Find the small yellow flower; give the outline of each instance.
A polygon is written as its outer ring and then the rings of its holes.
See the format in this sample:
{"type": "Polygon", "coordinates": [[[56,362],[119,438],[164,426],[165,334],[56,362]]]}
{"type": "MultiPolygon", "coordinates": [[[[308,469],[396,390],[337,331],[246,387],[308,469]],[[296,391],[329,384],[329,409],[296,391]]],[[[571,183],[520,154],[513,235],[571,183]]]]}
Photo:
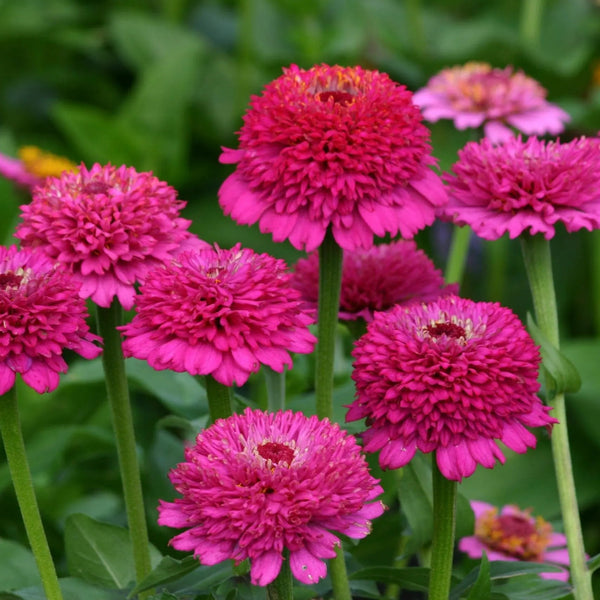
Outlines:
{"type": "Polygon", "coordinates": [[[43,178],[51,176],[58,176],[65,171],[76,171],[78,167],[67,158],[46,152],[35,146],[24,146],[18,150],[18,155],[24,166],[27,172],[38,177],[43,178]]]}

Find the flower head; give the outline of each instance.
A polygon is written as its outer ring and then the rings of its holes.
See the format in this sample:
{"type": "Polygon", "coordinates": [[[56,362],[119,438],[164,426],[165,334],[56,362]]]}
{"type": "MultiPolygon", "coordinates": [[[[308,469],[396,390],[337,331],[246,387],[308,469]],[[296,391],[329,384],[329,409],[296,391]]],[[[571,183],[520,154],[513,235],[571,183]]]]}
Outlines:
{"type": "Polygon", "coordinates": [[[470,225],[478,236],[492,241],[507,233],[513,239],[526,230],[533,234],[542,233],[547,240],[554,236],[556,223],[562,222],[569,233],[584,228],[590,230],[600,227],[600,140],[596,138],[579,138],[564,144],[557,141],[544,142],[532,137],[523,142],[519,136],[495,147],[486,139],[478,143],[468,143],[459,153],[459,161],[452,166],[453,173],[446,175],[450,197],[449,204],[440,211],[440,215],[460,225],[470,225]]]}
{"type": "Polygon", "coordinates": [[[333,558],[340,541],[333,531],[358,539],[370,533],[370,520],[382,514],[384,506],[374,499],[383,492],[377,480],[370,476],[366,462],[354,438],[329,421],[290,412],[267,413],[247,409],[243,414],[220,420],[197,436],[195,445],[185,450],[185,462],[178,465],[169,475],[173,485],[182,496],[173,502],[160,502],[158,524],[187,530],[172,539],[170,544],[178,550],[193,551],[203,565],[212,565],[231,558],[238,562],[250,558],[252,584],[264,586],[273,581],[280,571],[284,549],[288,550],[292,573],[300,581],[307,584],[315,583],[327,574],[323,559],[333,558]]]}
{"type": "Polygon", "coordinates": [[[443,70],[429,80],[428,85],[414,94],[414,102],[422,108],[424,119],[432,122],[442,119],[452,119],[457,129],[484,127],[484,134],[493,143],[502,142],[513,136],[509,125],[524,133],[534,135],[557,134],[563,131],[565,122],[570,120],[569,115],[557,106],[546,101],[546,91],[540,84],[520,71],[516,72],[509,66],[503,69],[493,68],[487,63],[470,62],[462,66],[457,66],[443,70]]]}
{"type": "Polygon", "coordinates": [[[58,176],[65,171],[73,171],[77,169],[77,166],[65,157],[59,156],[46,152],[35,146],[27,146],[20,148],[18,154],[20,158],[16,159],[6,155],[0,154],[0,175],[24,187],[32,188],[42,183],[47,176],[58,176]]]}
{"type": "MultiPolygon", "coordinates": [[[[473,558],[480,558],[485,550],[489,560],[512,561],[529,561],[569,565],[569,559],[565,534],[554,532],[552,526],[540,516],[533,517],[530,510],[520,510],[517,506],[511,505],[504,506],[500,512],[493,505],[479,501],[472,501],[471,506],[475,514],[475,535],[462,538],[459,542],[458,548],[473,558]]],[[[541,573],[541,577],[551,579],[568,580],[570,574],[566,570],[541,573]]]]}
{"type": "Polygon", "coordinates": [[[146,360],[155,370],[169,369],[179,372],[186,371],[192,374],[210,375],[225,385],[242,384],[264,364],[279,372],[293,363],[288,352],[311,353],[316,340],[307,327],[314,320],[305,309],[299,293],[289,286],[289,275],[284,262],[266,254],[258,254],[249,249],[242,249],[239,244],[230,250],[223,250],[217,247],[182,253],[177,259],[152,271],[141,286],[136,308],[137,313],[131,322],[121,328],[126,338],[122,346],[126,355],[146,360]]]}
{"type": "Polygon", "coordinates": [[[478,464],[492,469],[496,460],[505,461],[497,440],[519,454],[536,445],[536,438],[526,427],[546,426],[556,422],[536,394],[539,388],[537,380],[540,357],[538,349],[514,313],[498,304],[478,302],[451,296],[423,305],[398,306],[385,313],[377,313],[353,351],[355,360],[353,376],[358,394],[347,414],[348,422],[366,417],[367,430],[363,435],[366,452],[380,451],[380,464],[385,468],[398,468],[407,464],[418,450],[426,453],[435,451],[438,466],[446,478],[459,481],[473,473],[478,464]]]}
{"type": "MultiPolygon", "coordinates": [[[[366,250],[357,250],[344,252],[339,318],[343,320],[355,320],[360,318],[371,322],[375,311],[385,311],[397,304],[407,304],[413,302],[426,302],[457,291],[457,284],[445,286],[442,274],[424,252],[418,248],[413,240],[401,240],[390,243],[378,245],[366,250]]],[[[318,252],[313,252],[306,258],[297,261],[292,278],[292,285],[301,291],[303,298],[316,309],[318,299],[319,267],[318,252]]]]}
{"type": "Polygon", "coordinates": [[[101,339],[90,333],[86,323],[87,313],[85,301],[78,297],[79,283],[40,253],[26,249],[18,250],[15,245],[8,248],[0,246],[0,396],[15,385],[16,374],[20,374],[24,382],[36,391],[42,393],[54,390],[59,382],[59,373],[67,372],[67,365],[62,357],[63,349],[73,350],[87,359],[95,358],[102,350],[93,343],[101,339]]]}
{"type": "Polygon", "coordinates": [[[132,168],[94,165],[90,170],[82,165],[77,172],[65,172],[58,178],[51,177],[34,190],[32,203],[21,207],[23,221],[17,228],[16,235],[24,246],[38,248],[53,260],[65,265],[82,284],[80,293],[83,298],[91,298],[98,306],[109,307],[115,295],[126,310],[134,305],[136,283],[142,279],[150,269],[190,245],[200,244],[187,229],[191,222],[178,216],[186,203],[177,199],[175,190],[149,173],[138,173],[132,168]]]}
{"type": "Polygon", "coordinates": [[[339,245],[348,250],[371,247],[374,235],[382,236],[387,232],[410,238],[419,230],[433,222],[435,208],[446,202],[445,189],[429,166],[436,161],[430,156],[429,131],[422,123],[419,110],[412,102],[412,95],[404,86],[394,83],[386,74],[360,68],[320,65],[304,71],[293,64],[277,79],[265,87],[262,95],[253,97],[239,134],[240,146],[238,150],[225,149],[220,160],[224,163],[237,163],[237,169],[223,184],[219,193],[220,203],[225,212],[240,224],[259,223],[261,231],[271,233],[275,241],[289,240],[296,248],[312,251],[320,245],[329,226],[339,245]]]}

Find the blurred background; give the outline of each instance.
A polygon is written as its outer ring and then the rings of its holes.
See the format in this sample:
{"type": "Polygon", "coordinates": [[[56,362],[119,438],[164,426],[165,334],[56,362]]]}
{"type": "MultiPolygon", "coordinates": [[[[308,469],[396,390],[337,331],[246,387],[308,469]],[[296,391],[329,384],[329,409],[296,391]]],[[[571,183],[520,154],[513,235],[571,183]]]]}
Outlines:
{"type": "MultiPolygon", "coordinates": [[[[151,171],[174,186],[188,203],[184,216],[193,219],[192,231],[227,248],[238,241],[257,250],[269,252],[293,262],[301,254],[286,244],[275,244],[255,227],[239,227],[222,214],[216,199],[219,186],[232,169],[217,162],[221,146],[234,147],[248,100],[292,62],[307,68],[318,62],[379,69],[414,91],[443,68],[471,61],[485,61],[496,67],[511,65],[537,80],[548,90],[548,99],[572,114],[562,141],[600,131],[600,6],[590,0],[504,0],[500,2],[429,0],[107,0],[0,0],[0,152],[15,157],[20,146],[34,145],[78,162],[124,164],[151,171]]],[[[56,544],[66,514],[81,509],[101,519],[117,514],[118,494],[92,492],[96,485],[119,486],[107,469],[111,444],[99,400],[103,394],[99,369],[71,372],[49,401],[22,390],[25,424],[45,516],[53,523],[56,544]]],[[[561,229],[552,243],[565,352],[580,369],[584,386],[569,402],[576,474],[589,553],[600,552],[600,285],[600,232],[568,235],[561,229]]],[[[460,487],[464,495],[498,503],[518,503],[554,520],[558,515],[548,439],[542,439],[539,449],[491,471],[480,470],[460,487]]],[[[531,304],[517,243],[473,241],[462,296],[504,303],[525,318],[531,304]]],[[[169,390],[156,381],[150,395],[147,372],[138,375],[138,418],[149,427],[139,438],[147,453],[146,469],[167,469],[182,451],[165,433],[154,434],[154,425],[167,409],[184,414],[196,389],[186,380],[169,390]],[[161,405],[148,400],[158,394],[161,405]]],[[[450,121],[431,124],[433,149],[442,170],[449,170],[471,133],[456,131],[450,121]]],[[[20,205],[29,198],[8,181],[0,181],[0,237],[9,244],[20,205]]],[[[450,229],[439,223],[417,237],[439,267],[444,268],[450,229]]],[[[10,503],[7,470],[0,471],[0,537],[20,537],[10,519],[16,508],[10,503]]],[[[153,499],[166,491],[166,477],[161,475],[161,484],[148,484],[153,499]]]]}

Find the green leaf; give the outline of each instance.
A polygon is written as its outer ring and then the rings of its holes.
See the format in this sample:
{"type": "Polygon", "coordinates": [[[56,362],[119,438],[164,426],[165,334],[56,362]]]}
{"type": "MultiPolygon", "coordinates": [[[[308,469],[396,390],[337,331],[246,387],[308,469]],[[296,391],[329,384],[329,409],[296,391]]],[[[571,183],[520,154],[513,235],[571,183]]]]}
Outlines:
{"type": "Polygon", "coordinates": [[[20,588],[40,584],[41,582],[38,570],[32,553],[27,549],[16,542],[5,539],[0,539],[0,591],[11,591],[20,588]]]}
{"type": "MultiPolygon", "coordinates": [[[[63,600],[122,600],[123,597],[122,592],[104,589],[90,584],[80,579],[71,577],[58,579],[62,593],[63,600]]],[[[47,600],[47,597],[41,585],[40,586],[17,590],[18,596],[0,594],[0,600],[11,600],[15,599],[24,600],[47,600]]]]}
{"type": "Polygon", "coordinates": [[[393,583],[398,585],[403,589],[418,591],[427,591],[429,582],[429,569],[421,567],[408,567],[404,568],[382,567],[372,567],[359,570],[353,573],[349,577],[350,580],[372,580],[383,583],[393,583]]]}
{"type": "Polygon", "coordinates": [[[65,528],[65,548],[67,561],[70,572],[87,582],[112,589],[124,589],[135,580],[135,569],[131,542],[128,531],[124,528],[94,520],[83,514],[74,514],[67,518],[65,528]]]}
{"type": "MultiPolygon", "coordinates": [[[[176,580],[199,568],[199,561],[192,556],[185,557],[183,560],[178,560],[169,556],[164,556],[154,570],[132,590],[131,594],[135,594],[176,580]]],[[[230,566],[228,570],[231,574],[230,566]]]]}
{"type": "Polygon", "coordinates": [[[599,568],[600,568],[600,554],[597,554],[588,560],[587,563],[589,569],[592,573],[599,568]]]}
{"type": "Polygon", "coordinates": [[[490,564],[486,553],[483,552],[479,569],[479,573],[477,579],[471,588],[466,600],[489,600],[492,586],[490,576],[490,564]]]}
{"type": "Polygon", "coordinates": [[[554,346],[536,324],[530,313],[527,313],[527,319],[528,329],[535,342],[539,345],[543,361],[543,366],[553,380],[554,386],[553,392],[556,394],[577,392],[581,386],[581,378],[576,368],[571,361],[554,346]]]}

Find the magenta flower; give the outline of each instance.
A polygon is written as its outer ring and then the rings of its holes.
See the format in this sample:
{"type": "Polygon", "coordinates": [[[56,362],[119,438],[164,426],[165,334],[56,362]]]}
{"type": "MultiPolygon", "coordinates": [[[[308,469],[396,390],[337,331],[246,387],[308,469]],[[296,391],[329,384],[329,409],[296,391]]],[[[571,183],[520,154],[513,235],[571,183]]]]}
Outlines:
{"type": "Polygon", "coordinates": [[[220,204],[224,211],[240,224],[258,223],[262,232],[272,234],[275,241],[289,240],[294,247],[311,251],[320,245],[329,226],[339,246],[348,250],[371,247],[374,235],[397,234],[409,239],[419,230],[433,222],[435,209],[446,202],[446,193],[440,180],[429,167],[436,162],[430,155],[429,130],[422,124],[419,110],[412,102],[412,95],[404,86],[394,83],[386,74],[360,68],[320,65],[305,71],[293,64],[277,79],[265,87],[262,95],[253,97],[239,134],[240,146],[238,150],[224,149],[220,162],[237,165],[236,171],[226,179],[219,192],[220,204]]]}
{"type": "Polygon", "coordinates": [[[78,295],[79,283],[50,261],[41,253],[28,250],[18,250],[15,245],[8,248],[0,246],[0,397],[15,385],[16,374],[20,374],[25,383],[39,393],[55,390],[59,382],[59,373],[67,373],[67,364],[62,356],[64,349],[72,350],[88,359],[95,358],[102,350],[93,343],[102,339],[91,333],[86,323],[87,313],[86,304],[78,295]]]}
{"type": "MultiPolygon", "coordinates": [[[[458,288],[456,284],[445,286],[442,274],[424,252],[418,248],[413,240],[399,240],[391,243],[374,246],[369,249],[344,252],[339,319],[344,320],[364,319],[371,322],[375,311],[385,311],[397,304],[407,304],[413,302],[425,302],[456,292],[458,288]]],[[[301,291],[303,298],[316,310],[318,299],[319,265],[318,253],[314,252],[306,258],[297,261],[292,278],[292,285],[301,291]]]]}
{"type": "Polygon", "coordinates": [[[173,502],[160,501],[158,524],[186,530],[171,540],[170,544],[178,550],[192,551],[203,565],[212,565],[233,558],[237,563],[250,558],[252,584],[264,586],[273,581],[279,573],[283,559],[282,552],[287,548],[292,574],[304,584],[315,583],[326,575],[325,559],[333,558],[341,541],[332,531],[357,539],[365,537],[370,531],[370,520],[381,515],[385,508],[376,498],[383,490],[369,473],[367,465],[354,438],[329,421],[290,412],[267,413],[247,408],[243,414],[220,420],[197,436],[195,445],[185,449],[185,461],[171,471],[170,478],[175,488],[182,496],[173,502]]]}
{"type": "Polygon", "coordinates": [[[442,119],[453,119],[456,129],[476,128],[483,125],[485,136],[493,143],[501,143],[514,136],[510,126],[524,133],[532,135],[557,134],[563,131],[565,122],[570,120],[569,115],[559,107],[546,101],[546,90],[536,81],[520,71],[516,72],[509,66],[503,69],[493,68],[487,63],[470,62],[464,65],[445,69],[430,79],[426,86],[414,94],[414,102],[421,107],[425,120],[432,122],[442,119]]]}
{"type": "Polygon", "coordinates": [[[65,172],[58,178],[48,177],[44,184],[34,190],[32,203],[21,207],[22,222],[17,228],[16,235],[24,246],[41,249],[51,260],[65,265],[82,284],[80,294],[84,298],[90,297],[98,306],[109,307],[115,295],[125,309],[131,309],[135,300],[135,284],[144,278],[149,270],[187,247],[202,243],[187,230],[191,222],[178,216],[186,203],[177,199],[175,190],[149,173],[138,173],[132,168],[95,165],[89,171],[83,164],[77,172],[65,172]]]}
{"type": "Polygon", "coordinates": [[[536,394],[539,388],[537,380],[540,358],[538,349],[514,313],[498,304],[477,302],[452,296],[423,305],[397,306],[386,312],[376,313],[364,336],[359,339],[353,352],[355,360],[353,378],[356,384],[357,395],[346,416],[347,422],[366,418],[367,431],[362,435],[367,452],[380,451],[379,461],[383,468],[398,468],[407,464],[418,450],[427,453],[435,451],[438,467],[446,478],[459,481],[473,473],[479,464],[492,469],[496,460],[505,461],[497,440],[519,454],[536,445],[536,438],[526,427],[547,426],[556,422],[536,394]]]}
{"type": "MultiPolygon", "coordinates": [[[[490,561],[528,561],[546,563],[569,566],[569,558],[564,534],[554,532],[552,526],[540,516],[534,517],[529,509],[524,511],[513,505],[504,506],[499,514],[497,508],[485,502],[472,501],[471,506],[475,514],[475,535],[462,538],[459,542],[458,548],[472,558],[479,559],[485,551],[490,561]]],[[[539,573],[542,578],[568,581],[569,575],[567,570],[539,573]]]]}
{"type": "Polygon", "coordinates": [[[230,250],[223,250],[217,247],[183,253],[175,260],[152,271],[141,286],[136,308],[137,313],[132,322],[120,328],[126,337],[123,345],[124,355],[146,360],[156,370],[170,369],[179,372],[186,371],[192,374],[211,375],[224,385],[241,385],[264,364],[279,372],[286,366],[292,367],[290,352],[311,353],[317,340],[306,327],[314,320],[305,308],[298,291],[290,287],[285,263],[266,254],[258,254],[249,249],[242,249],[239,244],[230,250]]]}
{"type": "Polygon", "coordinates": [[[542,233],[547,240],[554,236],[556,223],[562,222],[569,233],[584,228],[590,230],[600,227],[600,140],[596,138],[579,138],[563,144],[557,141],[543,142],[534,137],[523,142],[519,136],[499,146],[493,146],[487,139],[477,143],[468,143],[459,153],[459,161],[452,166],[453,172],[445,176],[449,191],[450,203],[439,212],[442,217],[453,220],[458,225],[470,225],[477,235],[488,240],[494,240],[506,233],[513,239],[528,229],[531,234],[542,233]]]}

